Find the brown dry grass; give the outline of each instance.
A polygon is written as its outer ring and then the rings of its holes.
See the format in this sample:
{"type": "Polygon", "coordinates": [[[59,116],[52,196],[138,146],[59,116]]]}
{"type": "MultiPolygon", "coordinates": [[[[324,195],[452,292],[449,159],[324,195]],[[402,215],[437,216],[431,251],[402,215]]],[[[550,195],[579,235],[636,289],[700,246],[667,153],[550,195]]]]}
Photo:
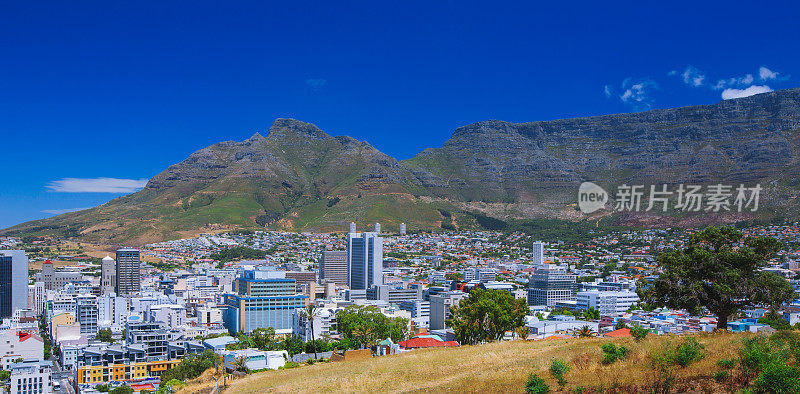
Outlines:
{"type": "MultiPolygon", "coordinates": [[[[608,391],[615,387],[623,387],[622,391],[637,391],[653,385],[661,378],[651,367],[649,354],[662,350],[667,343],[681,341],[682,337],[650,335],[644,342],[636,343],[629,339],[582,339],[529,342],[517,341],[453,348],[418,350],[404,354],[351,362],[318,364],[294,369],[258,373],[232,382],[225,393],[298,392],[410,392],[414,391],[453,392],[522,392],[529,373],[533,371],[546,380],[552,389],[558,389],[558,385],[548,372],[551,360],[557,358],[570,362],[571,370],[567,375],[567,391],[579,387],[608,391]],[[599,346],[609,341],[627,346],[634,351],[628,359],[608,366],[601,365],[602,353],[599,346]]],[[[707,355],[704,359],[684,369],[675,370],[677,382],[690,382],[687,387],[696,387],[700,391],[720,391],[709,378],[719,368],[714,365],[720,358],[734,358],[745,335],[723,333],[707,335],[697,335],[697,339],[706,347],[707,355]]],[[[212,383],[190,384],[179,394],[192,394],[206,391],[212,383]]]]}

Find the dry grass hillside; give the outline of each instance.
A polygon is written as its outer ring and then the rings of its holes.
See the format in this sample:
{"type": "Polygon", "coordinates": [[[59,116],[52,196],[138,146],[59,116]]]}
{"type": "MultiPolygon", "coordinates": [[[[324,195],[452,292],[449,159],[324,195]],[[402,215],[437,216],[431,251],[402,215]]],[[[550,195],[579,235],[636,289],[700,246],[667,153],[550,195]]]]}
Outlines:
{"type": "MultiPolygon", "coordinates": [[[[261,372],[235,380],[226,388],[225,393],[301,392],[523,392],[529,373],[533,371],[543,378],[554,392],[560,387],[548,371],[553,358],[569,362],[571,369],[566,375],[567,384],[564,389],[571,392],[580,387],[586,392],[648,392],[664,378],[652,367],[651,356],[662,352],[666,345],[680,343],[685,337],[651,336],[638,343],[630,339],[584,339],[504,342],[475,346],[418,350],[404,354],[359,361],[336,363],[319,363],[286,370],[261,372]],[[633,351],[626,360],[603,366],[601,346],[606,343],[622,344],[633,351]]],[[[727,387],[713,380],[712,375],[721,369],[715,364],[721,359],[735,359],[745,335],[724,333],[695,336],[705,347],[706,357],[685,368],[676,367],[672,369],[676,391],[725,392],[727,387]]],[[[178,394],[209,393],[213,387],[213,381],[191,383],[178,394]]]]}

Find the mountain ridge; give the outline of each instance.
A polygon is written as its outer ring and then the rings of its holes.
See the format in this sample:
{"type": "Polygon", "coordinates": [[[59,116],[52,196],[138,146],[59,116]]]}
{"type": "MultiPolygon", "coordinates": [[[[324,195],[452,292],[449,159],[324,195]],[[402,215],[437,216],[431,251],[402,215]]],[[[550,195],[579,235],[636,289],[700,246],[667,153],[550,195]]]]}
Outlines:
{"type": "MultiPolygon", "coordinates": [[[[787,89],[713,104],[621,114],[518,123],[492,119],[458,127],[440,148],[426,148],[412,158],[400,161],[350,136],[331,136],[313,124],[289,118],[275,119],[266,136],[256,133],[244,141],[223,141],[199,150],[150,179],[144,189],[91,209],[25,223],[0,231],[0,234],[49,234],[93,241],[138,244],[219,229],[248,228],[330,231],[345,228],[346,223],[384,222],[384,228],[396,228],[402,221],[415,230],[475,226],[474,215],[450,215],[457,212],[476,212],[500,219],[555,218],[573,220],[584,218],[575,208],[577,186],[584,181],[593,181],[611,190],[620,183],[658,184],[662,183],[766,182],[765,204],[780,215],[796,217],[800,155],[800,89],[787,89]]],[[[613,215],[620,224],[689,225],[706,222],[728,222],[765,216],[731,212],[700,217],[646,213],[613,215]]]]}

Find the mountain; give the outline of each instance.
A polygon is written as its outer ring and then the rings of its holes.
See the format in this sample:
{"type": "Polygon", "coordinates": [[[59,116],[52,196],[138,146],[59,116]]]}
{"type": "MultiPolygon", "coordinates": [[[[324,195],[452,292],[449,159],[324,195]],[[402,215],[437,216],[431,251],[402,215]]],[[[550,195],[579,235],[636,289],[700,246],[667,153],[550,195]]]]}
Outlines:
{"type": "MultiPolygon", "coordinates": [[[[426,149],[411,159],[400,162],[364,142],[346,136],[332,137],[313,125],[292,119],[276,119],[266,137],[256,134],[243,142],[225,141],[196,152],[152,178],[143,190],[90,209],[26,223],[2,230],[0,234],[46,234],[119,244],[138,244],[219,229],[266,227],[293,230],[342,230],[350,220],[363,225],[380,220],[386,229],[395,229],[400,222],[406,222],[409,228],[475,227],[475,216],[460,212],[476,212],[503,219],[544,217],[577,220],[584,216],[576,209],[577,189],[582,181],[594,181],[610,191],[619,184],[763,184],[763,208],[760,213],[686,214],[627,213],[612,215],[615,222],[626,224],[691,224],[780,216],[796,217],[800,152],[800,89],[789,89],[708,105],[623,114],[515,124],[497,120],[484,121],[458,128],[442,148],[426,149]]],[[[606,209],[593,217],[610,214],[606,209]]]]}
{"type": "MultiPolygon", "coordinates": [[[[612,190],[615,185],[710,184],[751,185],[758,182],[769,189],[762,194],[768,204],[783,206],[787,200],[796,198],[798,163],[800,159],[800,89],[790,89],[707,105],[624,114],[516,124],[496,120],[481,122],[459,128],[442,148],[426,149],[405,164],[434,194],[462,201],[481,201],[487,213],[526,217],[538,215],[573,218],[581,215],[574,209],[578,185],[584,181],[592,181],[612,190]]],[[[714,219],[738,219],[741,215],[710,215],[714,219]]]]}

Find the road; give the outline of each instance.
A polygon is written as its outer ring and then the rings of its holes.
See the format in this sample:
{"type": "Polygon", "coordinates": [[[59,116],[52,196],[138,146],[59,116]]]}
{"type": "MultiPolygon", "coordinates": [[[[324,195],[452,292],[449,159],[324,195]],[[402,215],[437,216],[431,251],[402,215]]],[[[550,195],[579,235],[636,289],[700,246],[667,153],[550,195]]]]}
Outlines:
{"type": "Polygon", "coordinates": [[[66,371],[62,369],[57,359],[51,356],[51,360],[53,363],[53,368],[51,376],[51,380],[54,382],[58,381],[62,386],[58,389],[54,389],[54,394],[75,394],[75,390],[69,380],[73,377],[73,373],[70,371],[66,371]]]}

